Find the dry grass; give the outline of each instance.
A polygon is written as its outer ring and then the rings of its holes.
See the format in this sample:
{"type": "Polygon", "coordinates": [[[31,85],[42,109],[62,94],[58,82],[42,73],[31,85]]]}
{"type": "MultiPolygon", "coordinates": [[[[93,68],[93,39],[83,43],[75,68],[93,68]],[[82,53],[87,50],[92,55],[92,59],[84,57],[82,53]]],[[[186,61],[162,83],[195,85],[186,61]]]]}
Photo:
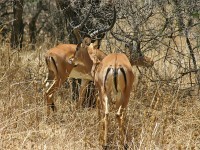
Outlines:
{"type": "MultiPolygon", "coordinates": [[[[96,109],[85,108],[74,111],[75,102],[71,100],[71,94],[70,89],[61,88],[56,96],[56,104],[58,111],[47,118],[45,104],[43,94],[42,82],[45,76],[45,66],[43,58],[44,49],[48,49],[44,45],[37,49],[34,53],[30,51],[15,52],[10,50],[7,45],[1,45],[0,50],[0,101],[0,145],[1,149],[60,149],[102,149],[99,145],[99,123],[96,109]]],[[[200,101],[198,95],[190,96],[187,91],[181,91],[181,81],[171,85],[164,82],[151,82],[146,76],[152,76],[151,71],[145,69],[141,71],[146,75],[142,77],[139,81],[136,94],[132,93],[127,112],[127,131],[130,149],[200,149],[200,101]]],[[[111,119],[110,130],[110,135],[113,149],[119,149],[119,140],[117,126],[114,119],[111,119]]],[[[155,67],[158,71],[161,65],[157,65],[155,67]]],[[[112,113],[109,115],[114,118],[114,114],[112,113]]]]}

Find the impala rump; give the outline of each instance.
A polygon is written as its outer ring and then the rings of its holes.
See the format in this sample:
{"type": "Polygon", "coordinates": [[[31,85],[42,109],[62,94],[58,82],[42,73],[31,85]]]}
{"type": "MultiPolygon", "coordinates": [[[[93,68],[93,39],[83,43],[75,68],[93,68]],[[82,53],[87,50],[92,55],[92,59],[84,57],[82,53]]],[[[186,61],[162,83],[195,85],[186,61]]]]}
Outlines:
{"type": "Polygon", "coordinates": [[[46,65],[48,66],[49,70],[54,72],[57,73],[58,73],[58,69],[56,65],[56,62],[52,56],[47,56],[49,57],[45,57],[46,65]]]}
{"type": "Polygon", "coordinates": [[[117,93],[120,92],[126,89],[127,82],[127,78],[125,73],[125,69],[121,66],[117,67],[114,67],[110,66],[107,70],[105,76],[104,83],[104,87],[105,91],[110,91],[114,90],[116,94],[117,93]]]}

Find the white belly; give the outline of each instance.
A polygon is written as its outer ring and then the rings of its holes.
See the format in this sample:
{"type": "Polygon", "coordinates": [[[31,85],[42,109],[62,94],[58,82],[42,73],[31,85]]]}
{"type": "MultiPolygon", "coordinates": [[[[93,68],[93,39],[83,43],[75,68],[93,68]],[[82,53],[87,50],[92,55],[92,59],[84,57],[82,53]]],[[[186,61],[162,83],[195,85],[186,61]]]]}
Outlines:
{"type": "Polygon", "coordinates": [[[70,74],[69,73],[69,78],[83,79],[92,80],[93,80],[92,76],[91,75],[79,72],[74,69],[73,68],[70,74]]]}

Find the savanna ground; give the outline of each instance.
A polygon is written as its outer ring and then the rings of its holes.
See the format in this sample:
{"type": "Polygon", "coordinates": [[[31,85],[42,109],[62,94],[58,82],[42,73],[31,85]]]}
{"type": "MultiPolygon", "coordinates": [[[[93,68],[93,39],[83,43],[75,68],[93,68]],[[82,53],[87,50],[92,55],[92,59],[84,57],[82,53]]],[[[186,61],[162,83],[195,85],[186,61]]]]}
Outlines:
{"type": "MultiPolygon", "coordinates": [[[[28,47],[20,51],[16,51],[10,50],[8,44],[2,44],[0,48],[0,125],[0,149],[70,149],[102,149],[99,145],[99,121],[97,115],[97,110],[93,108],[84,108],[77,110],[74,109],[76,102],[72,100],[71,92],[70,88],[63,87],[55,94],[56,104],[58,111],[52,114],[47,118],[46,111],[46,106],[43,95],[44,91],[42,85],[47,71],[45,66],[43,54],[47,49],[47,42],[36,48],[36,52],[30,51],[28,47]]],[[[170,64],[164,61],[162,55],[155,52],[146,54],[151,57],[155,62],[154,69],[139,68],[141,72],[139,78],[136,92],[132,92],[127,111],[127,126],[126,131],[128,135],[129,145],[129,149],[200,149],[200,102],[198,92],[198,87],[190,88],[186,88],[188,84],[196,80],[195,75],[181,77],[180,80],[171,81],[170,76],[174,77],[179,75],[177,68],[173,68],[170,64]]],[[[117,126],[115,119],[111,119],[109,135],[113,149],[119,149],[119,140],[117,126]]],[[[114,113],[110,113],[110,117],[114,118],[114,113]]],[[[181,58],[175,57],[177,61],[181,58]]]]}

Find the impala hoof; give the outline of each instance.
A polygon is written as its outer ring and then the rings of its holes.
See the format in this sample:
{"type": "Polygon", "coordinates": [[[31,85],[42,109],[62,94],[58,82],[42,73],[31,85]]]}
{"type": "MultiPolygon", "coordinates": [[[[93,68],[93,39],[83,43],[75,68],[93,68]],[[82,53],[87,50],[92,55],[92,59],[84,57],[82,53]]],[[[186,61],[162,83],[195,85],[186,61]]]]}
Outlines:
{"type": "Polygon", "coordinates": [[[108,150],[108,145],[103,145],[103,150],[108,150]]]}
{"type": "Polygon", "coordinates": [[[124,146],[124,150],[128,150],[128,144],[125,144],[124,146]]]}

